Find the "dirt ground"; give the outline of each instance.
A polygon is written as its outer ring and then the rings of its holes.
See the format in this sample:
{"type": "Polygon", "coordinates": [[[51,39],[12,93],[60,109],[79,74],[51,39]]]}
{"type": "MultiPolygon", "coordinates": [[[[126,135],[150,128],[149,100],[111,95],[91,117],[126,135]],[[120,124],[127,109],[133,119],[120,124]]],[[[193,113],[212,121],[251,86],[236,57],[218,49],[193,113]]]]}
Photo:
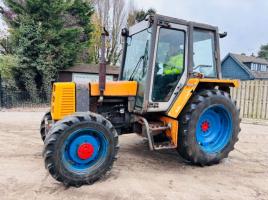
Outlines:
{"type": "Polygon", "coordinates": [[[45,170],[43,160],[41,154],[43,145],[38,132],[40,119],[43,114],[42,112],[0,112],[0,199],[74,199],[91,199],[112,200],[131,199],[135,200],[140,199],[155,199],[159,200],[170,199],[178,199],[182,200],[201,199],[205,200],[214,199],[248,199],[268,200],[268,125],[255,125],[247,123],[243,123],[239,141],[236,146],[236,150],[232,152],[228,158],[218,165],[209,167],[195,167],[183,163],[175,151],[150,152],[145,141],[141,138],[135,135],[126,135],[120,137],[120,143],[121,147],[119,157],[112,170],[104,179],[90,186],[85,186],[78,188],[66,188],[61,184],[56,182],[45,170]]]}

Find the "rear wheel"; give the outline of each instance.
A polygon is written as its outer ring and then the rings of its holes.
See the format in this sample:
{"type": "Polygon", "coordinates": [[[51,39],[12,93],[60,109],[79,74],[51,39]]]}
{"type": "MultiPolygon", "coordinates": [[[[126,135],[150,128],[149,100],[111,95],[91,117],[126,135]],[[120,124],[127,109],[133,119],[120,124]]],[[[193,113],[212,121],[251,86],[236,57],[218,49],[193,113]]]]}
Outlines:
{"type": "Polygon", "coordinates": [[[40,126],[40,131],[41,139],[44,141],[46,137],[46,136],[48,133],[50,126],[49,128],[50,124],[49,123],[52,119],[51,112],[49,111],[47,112],[46,112],[42,119],[40,126]]]}
{"type": "Polygon", "coordinates": [[[110,122],[98,114],[87,113],[85,114],[77,114],[66,118],[56,123],[50,131],[45,141],[44,153],[45,165],[52,176],[57,180],[64,183],[67,186],[80,186],[84,184],[91,184],[100,178],[109,170],[110,170],[118,152],[118,136],[116,131],[110,122]]]}
{"type": "Polygon", "coordinates": [[[239,111],[236,107],[234,102],[231,99],[228,93],[218,90],[205,90],[193,97],[183,111],[180,118],[180,122],[179,145],[178,150],[181,156],[194,164],[203,165],[210,165],[218,163],[222,159],[227,157],[229,153],[234,149],[234,145],[238,140],[238,134],[240,131],[240,126],[239,111]]]}

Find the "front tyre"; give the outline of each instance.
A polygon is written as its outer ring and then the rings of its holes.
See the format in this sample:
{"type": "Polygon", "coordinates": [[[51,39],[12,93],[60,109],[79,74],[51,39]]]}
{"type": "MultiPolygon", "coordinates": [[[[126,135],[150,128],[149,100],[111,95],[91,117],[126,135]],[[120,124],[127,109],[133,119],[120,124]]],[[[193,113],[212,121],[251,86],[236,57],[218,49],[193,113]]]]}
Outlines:
{"type": "Polygon", "coordinates": [[[234,148],[235,143],[238,141],[238,134],[240,131],[240,125],[239,110],[237,109],[235,104],[231,99],[229,94],[223,91],[217,90],[205,90],[195,95],[190,101],[183,111],[180,118],[180,130],[178,142],[179,144],[178,151],[183,158],[195,164],[204,166],[205,165],[210,165],[218,163],[224,158],[228,157],[228,155],[234,148]]]}
{"type": "Polygon", "coordinates": [[[45,141],[45,145],[43,153],[45,161],[45,165],[51,175],[58,181],[62,182],[67,186],[74,186],[78,187],[85,184],[92,184],[104,175],[107,171],[111,169],[119,148],[118,143],[118,135],[111,123],[100,115],[89,113],[83,113],[67,117],[62,120],[57,122],[50,131],[45,141]]]}
{"type": "Polygon", "coordinates": [[[50,124],[52,119],[51,112],[49,111],[47,112],[46,112],[41,121],[40,127],[40,131],[41,139],[44,141],[49,131],[51,124],[50,124]]]}

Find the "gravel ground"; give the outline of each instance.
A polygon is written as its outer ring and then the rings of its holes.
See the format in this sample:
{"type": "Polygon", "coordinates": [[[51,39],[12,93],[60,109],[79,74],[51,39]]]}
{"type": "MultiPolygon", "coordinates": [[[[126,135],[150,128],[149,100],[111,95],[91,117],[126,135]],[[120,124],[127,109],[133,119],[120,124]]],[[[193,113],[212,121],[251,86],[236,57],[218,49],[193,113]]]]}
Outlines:
{"type": "Polygon", "coordinates": [[[119,157],[112,170],[104,179],[90,186],[83,186],[79,188],[66,188],[61,184],[56,182],[45,170],[43,160],[41,154],[43,145],[39,135],[39,123],[43,113],[41,112],[0,112],[0,199],[74,199],[97,199],[110,200],[133,199],[155,199],[159,200],[170,199],[190,200],[191,199],[202,199],[206,200],[213,199],[249,199],[268,200],[268,126],[266,125],[243,123],[239,141],[235,149],[228,158],[218,165],[209,167],[195,167],[183,163],[175,151],[150,152],[145,141],[141,138],[135,135],[125,135],[120,137],[120,143],[121,147],[119,157]]]}

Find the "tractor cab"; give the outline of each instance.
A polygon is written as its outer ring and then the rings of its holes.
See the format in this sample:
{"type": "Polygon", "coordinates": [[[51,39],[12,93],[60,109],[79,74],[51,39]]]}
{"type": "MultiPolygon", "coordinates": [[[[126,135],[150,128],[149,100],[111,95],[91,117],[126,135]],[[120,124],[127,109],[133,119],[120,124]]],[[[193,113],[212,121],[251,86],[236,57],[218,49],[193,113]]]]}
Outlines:
{"type": "Polygon", "coordinates": [[[154,112],[167,111],[174,100],[186,83],[189,77],[200,77],[217,79],[221,78],[219,46],[219,35],[217,27],[181,20],[159,15],[149,16],[143,21],[128,29],[123,29],[122,33],[124,44],[124,50],[121,69],[120,80],[131,81],[135,81],[139,84],[136,99],[135,110],[142,112],[154,112]]]}

